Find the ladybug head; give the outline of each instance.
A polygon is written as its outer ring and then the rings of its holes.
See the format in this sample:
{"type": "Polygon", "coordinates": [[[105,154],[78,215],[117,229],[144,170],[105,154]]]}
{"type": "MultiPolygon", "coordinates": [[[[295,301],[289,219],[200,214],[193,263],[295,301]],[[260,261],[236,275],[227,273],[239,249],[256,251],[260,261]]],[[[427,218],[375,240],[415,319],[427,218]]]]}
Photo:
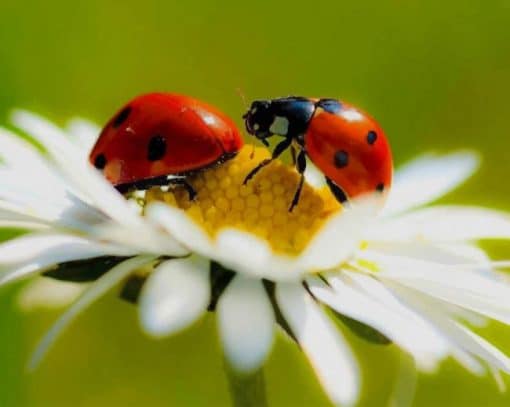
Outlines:
{"type": "Polygon", "coordinates": [[[275,117],[271,105],[271,101],[262,100],[252,102],[250,109],[244,116],[246,129],[249,134],[253,135],[266,144],[265,139],[273,135],[270,129],[275,117]]]}
{"type": "Polygon", "coordinates": [[[315,105],[313,101],[307,98],[301,97],[291,96],[269,100],[262,100],[254,101],[249,110],[244,116],[246,128],[249,134],[253,135],[267,145],[266,139],[273,135],[277,135],[285,137],[298,137],[306,132],[306,130],[315,110],[315,105]]]}

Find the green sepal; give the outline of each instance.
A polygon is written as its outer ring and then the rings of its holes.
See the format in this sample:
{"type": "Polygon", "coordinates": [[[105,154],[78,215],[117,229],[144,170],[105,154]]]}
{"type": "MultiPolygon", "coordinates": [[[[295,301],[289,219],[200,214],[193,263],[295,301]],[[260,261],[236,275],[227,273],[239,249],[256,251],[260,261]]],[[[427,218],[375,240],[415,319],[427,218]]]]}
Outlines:
{"type": "Polygon", "coordinates": [[[374,328],[368,325],[356,320],[339,313],[333,311],[334,315],[356,335],[361,338],[373,344],[382,345],[388,345],[393,343],[390,339],[382,333],[374,328]]]}
{"type": "Polygon", "coordinates": [[[88,282],[96,280],[115,266],[129,257],[111,256],[101,256],[88,259],[65,262],[57,265],[43,273],[44,276],[53,278],[58,280],[74,282],[88,282]]]}

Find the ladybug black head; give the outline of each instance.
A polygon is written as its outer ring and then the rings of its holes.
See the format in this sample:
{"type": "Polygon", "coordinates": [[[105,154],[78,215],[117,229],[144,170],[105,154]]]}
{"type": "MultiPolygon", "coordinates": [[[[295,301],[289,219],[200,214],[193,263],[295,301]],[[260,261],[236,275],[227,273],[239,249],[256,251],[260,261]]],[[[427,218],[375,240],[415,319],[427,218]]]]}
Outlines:
{"type": "Polygon", "coordinates": [[[271,101],[260,100],[252,102],[250,109],[244,116],[246,129],[249,134],[253,135],[259,139],[263,140],[272,135],[270,129],[275,117],[271,107],[271,101]]]}
{"type": "Polygon", "coordinates": [[[301,97],[292,96],[290,97],[281,98],[270,100],[261,100],[253,102],[249,110],[244,116],[246,128],[248,132],[263,141],[267,138],[273,135],[297,137],[305,133],[312,116],[315,109],[315,103],[309,99],[301,97]]]}

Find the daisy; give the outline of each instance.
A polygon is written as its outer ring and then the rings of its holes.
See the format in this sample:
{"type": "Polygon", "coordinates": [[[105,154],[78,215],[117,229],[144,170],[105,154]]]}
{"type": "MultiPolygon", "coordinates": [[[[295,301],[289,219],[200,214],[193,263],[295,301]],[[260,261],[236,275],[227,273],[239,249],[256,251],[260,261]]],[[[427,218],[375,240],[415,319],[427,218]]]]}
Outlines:
{"type": "Polygon", "coordinates": [[[504,213],[480,207],[452,206],[424,206],[459,185],[477,169],[478,159],[469,151],[443,156],[424,155],[398,171],[384,211],[378,212],[379,201],[369,196],[344,210],[310,172],[298,206],[290,214],[287,209],[297,182],[296,172],[278,161],[265,168],[246,186],[242,184],[247,173],[269,153],[265,150],[246,146],[235,159],[190,179],[198,198],[191,203],[185,191],[154,189],[126,201],[88,163],[87,156],[99,130],[88,122],[74,120],[66,132],[27,111],[13,114],[13,123],[44,147],[45,154],[7,130],[0,130],[0,150],[3,187],[0,191],[0,220],[3,225],[24,228],[32,232],[0,245],[0,284],[42,273],[61,279],[92,280],[43,338],[31,362],[34,367],[73,318],[112,287],[123,283],[123,296],[138,303],[141,326],[151,337],[166,337],[188,327],[209,310],[215,310],[226,359],[237,374],[254,373],[260,368],[270,352],[276,330],[281,328],[306,354],[330,400],[335,404],[352,405],[358,400],[361,379],[357,362],[333,317],[369,340],[395,344],[412,357],[419,369],[433,372],[446,357],[452,357],[475,374],[510,372],[510,360],[491,344],[470,330],[469,326],[486,317],[510,324],[510,285],[497,270],[509,263],[492,261],[475,243],[481,239],[506,239],[510,237],[510,218],[504,213]]]}

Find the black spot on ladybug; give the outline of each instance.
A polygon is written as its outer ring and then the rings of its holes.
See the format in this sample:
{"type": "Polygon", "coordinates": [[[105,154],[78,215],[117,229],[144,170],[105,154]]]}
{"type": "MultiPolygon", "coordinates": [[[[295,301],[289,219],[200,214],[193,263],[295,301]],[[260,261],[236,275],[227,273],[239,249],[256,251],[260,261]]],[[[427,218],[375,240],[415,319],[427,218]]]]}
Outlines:
{"type": "Polygon", "coordinates": [[[385,187],[384,188],[384,184],[383,183],[379,183],[376,187],[376,191],[381,192],[383,192],[385,187]]]}
{"type": "Polygon", "coordinates": [[[150,140],[148,146],[147,155],[148,161],[155,161],[159,160],[163,158],[166,152],[166,139],[159,135],[154,135],[150,140]]]}
{"type": "Polygon", "coordinates": [[[97,169],[102,170],[105,168],[107,162],[106,158],[104,154],[98,154],[94,160],[94,165],[97,169]]]}
{"type": "Polygon", "coordinates": [[[131,107],[127,106],[116,116],[112,124],[112,127],[115,128],[119,127],[129,116],[131,112],[131,107]]]}
{"type": "Polygon", "coordinates": [[[376,142],[377,138],[377,133],[374,131],[369,131],[367,135],[367,140],[368,144],[372,145],[376,142]]]}
{"type": "Polygon", "coordinates": [[[338,168],[343,168],[347,166],[349,161],[349,156],[347,152],[342,150],[343,151],[337,151],[334,156],[334,165],[338,168]]]}

